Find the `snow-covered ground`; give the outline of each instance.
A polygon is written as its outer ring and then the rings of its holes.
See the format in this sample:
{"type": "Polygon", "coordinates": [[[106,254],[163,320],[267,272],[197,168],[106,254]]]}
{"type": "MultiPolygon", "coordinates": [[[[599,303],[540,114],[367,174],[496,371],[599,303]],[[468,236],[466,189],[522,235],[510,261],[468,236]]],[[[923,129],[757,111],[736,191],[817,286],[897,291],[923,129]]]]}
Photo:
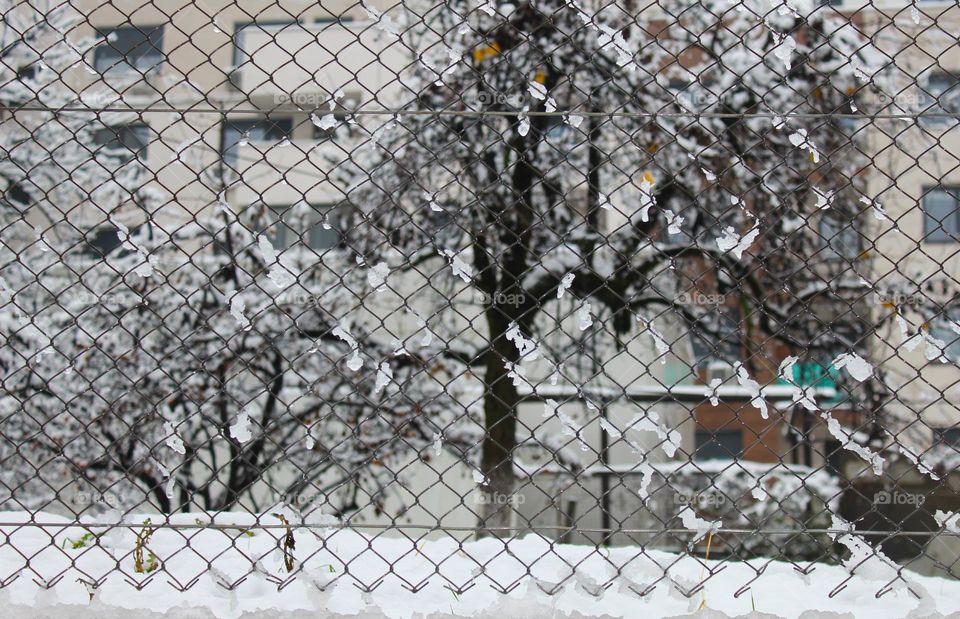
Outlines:
{"type": "Polygon", "coordinates": [[[895,567],[840,535],[855,557],[847,567],[817,564],[804,576],[792,564],[772,561],[722,562],[633,547],[595,548],[590,546],[556,545],[536,535],[506,542],[494,539],[460,542],[451,537],[429,541],[322,526],[322,520],[293,531],[295,546],[285,557],[286,526],[275,516],[260,516],[261,527],[247,529],[256,519],[246,514],[220,514],[212,522],[206,514],[175,515],[169,521],[180,527],[154,530],[140,557],[143,573],[136,572],[136,540],[144,519],[162,520],[156,515],[124,519],[128,527],[86,529],[54,515],[36,513],[32,520],[49,526],[18,525],[32,521],[29,513],[0,513],[0,579],[10,584],[0,591],[5,617],[98,617],[285,617],[348,616],[604,617],[674,617],[694,613],[701,605],[734,616],[758,611],[766,616],[799,617],[807,611],[848,613],[855,617],[923,617],[960,612],[960,582],[902,572],[906,582],[896,579],[895,567]],[[287,559],[293,559],[293,574],[287,572],[287,559]],[[360,589],[380,584],[370,593],[360,589]]]}

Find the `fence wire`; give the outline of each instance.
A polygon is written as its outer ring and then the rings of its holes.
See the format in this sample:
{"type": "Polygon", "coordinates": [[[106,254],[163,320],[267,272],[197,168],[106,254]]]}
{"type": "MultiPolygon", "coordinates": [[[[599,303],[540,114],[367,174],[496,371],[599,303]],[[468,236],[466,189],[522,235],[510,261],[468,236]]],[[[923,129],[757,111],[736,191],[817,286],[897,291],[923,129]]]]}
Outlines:
{"type": "Polygon", "coordinates": [[[0,590],[24,577],[51,588],[76,578],[94,593],[117,576],[139,589],[160,580],[183,593],[209,577],[231,592],[252,576],[283,587],[303,579],[321,589],[345,581],[369,593],[395,578],[413,595],[435,580],[459,597],[479,583],[507,595],[526,577],[548,595],[575,585],[597,599],[610,587],[642,598],[667,583],[704,608],[710,580],[734,579],[737,598],[770,566],[786,565],[805,578],[819,567],[831,599],[867,573],[871,595],[903,590],[922,599],[917,574],[955,580],[960,571],[960,370],[960,131],[960,9],[953,3],[780,0],[535,1],[179,2],[0,0],[0,590]]]}

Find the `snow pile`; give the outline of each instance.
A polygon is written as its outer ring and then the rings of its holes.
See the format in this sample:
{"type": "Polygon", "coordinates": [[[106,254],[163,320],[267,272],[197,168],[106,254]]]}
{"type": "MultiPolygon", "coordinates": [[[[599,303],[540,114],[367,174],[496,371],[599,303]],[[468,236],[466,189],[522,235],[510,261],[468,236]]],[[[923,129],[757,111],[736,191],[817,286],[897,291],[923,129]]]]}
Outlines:
{"type": "Polygon", "coordinates": [[[177,514],[169,519],[184,529],[154,529],[140,554],[146,557],[139,574],[135,568],[138,535],[143,540],[142,521],[161,522],[162,515],[129,516],[129,528],[80,527],[51,514],[0,513],[6,543],[0,549],[0,578],[9,584],[0,594],[4,608],[32,607],[36,616],[80,616],[80,610],[97,609],[101,618],[120,608],[139,616],[146,610],[182,615],[233,618],[249,613],[260,617],[313,616],[307,613],[397,617],[427,616],[433,613],[468,616],[527,616],[676,616],[695,612],[702,599],[707,608],[735,615],[756,610],[769,616],[797,617],[806,610],[847,613],[856,617],[907,616],[915,610],[944,613],[960,611],[960,583],[902,572],[919,599],[902,586],[877,597],[876,592],[886,588],[892,566],[860,544],[855,533],[837,531],[844,545],[856,547],[856,561],[842,566],[818,564],[804,576],[791,564],[758,559],[747,562],[722,562],[632,547],[613,547],[599,552],[592,546],[560,545],[534,535],[507,542],[495,539],[461,542],[451,537],[430,540],[359,533],[319,521],[313,528],[290,528],[277,516],[260,516],[258,528],[254,515],[225,513],[217,514],[214,529],[208,514],[177,514]],[[749,584],[749,595],[733,595],[749,584]],[[19,526],[32,520],[48,526],[19,526]],[[828,594],[845,584],[832,598],[828,594]]]}

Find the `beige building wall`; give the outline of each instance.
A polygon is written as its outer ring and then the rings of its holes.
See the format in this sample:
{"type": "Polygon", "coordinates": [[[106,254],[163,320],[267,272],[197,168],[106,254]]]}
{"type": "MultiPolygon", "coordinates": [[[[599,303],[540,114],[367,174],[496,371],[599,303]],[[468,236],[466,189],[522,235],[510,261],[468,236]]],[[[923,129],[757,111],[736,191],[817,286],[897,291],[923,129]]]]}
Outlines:
{"type": "MultiPolygon", "coordinates": [[[[876,164],[865,174],[868,197],[880,204],[888,219],[881,221],[865,213],[867,228],[864,249],[871,254],[872,270],[866,278],[882,289],[904,291],[891,296],[867,295],[876,321],[885,321],[874,339],[874,357],[886,372],[897,397],[887,410],[912,426],[902,437],[909,441],[934,441],[933,428],[948,428],[960,422],[959,359],[929,359],[925,343],[910,350],[904,344],[902,329],[891,316],[897,311],[909,321],[911,332],[925,323],[934,327],[931,333],[948,343],[958,336],[932,319],[929,308],[919,313],[918,308],[953,304],[952,297],[960,291],[960,242],[933,242],[924,235],[924,199],[932,189],[960,186],[960,130],[956,115],[952,118],[902,119],[878,119],[870,126],[866,148],[876,164]]],[[[895,91],[881,112],[889,114],[906,114],[925,109],[936,112],[957,111],[960,92],[955,88],[945,98],[942,107],[932,103],[937,88],[931,81],[939,74],[960,75],[960,44],[955,34],[960,31],[960,10],[954,2],[917,2],[916,24],[908,3],[887,2],[863,10],[869,27],[894,18],[897,27],[878,30],[874,38],[876,45],[893,61],[895,91]]]]}
{"type": "MultiPolygon", "coordinates": [[[[143,28],[163,24],[163,63],[145,79],[121,75],[95,76],[79,67],[71,77],[78,91],[109,107],[158,108],[150,113],[110,112],[101,117],[108,124],[145,123],[151,130],[146,162],[149,184],[168,195],[153,220],[172,230],[212,205],[225,185],[227,202],[237,211],[259,202],[275,207],[287,207],[305,199],[312,204],[334,204],[345,197],[326,179],[333,159],[349,157],[349,146],[316,139],[310,113],[318,108],[326,112],[330,94],[343,90],[344,100],[367,109],[389,108],[412,93],[395,76],[411,63],[409,51],[373,24],[363,7],[346,1],[321,5],[299,2],[264,3],[251,0],[169,0],[158,6],[127,0],[79,0],[74,4],[89,20],[74,34],[91,37],[95,29],[131,23],[143,28]],[[261,118],[266,110],[274,120],[289,116],[293,128],[289,140],[251,141],[238,149],[236,175],[225,170],[220,154],[224,117],[240,120],[261,118]],[[245,54],[235,48],[230,35],[254,20],[263,25],[243,31],[245,54]],[[353,20],[342,24],[330,21],[331,11],[340,9],[353,20]]],[[[924,243],[920,202],[924,189],[939,184],[960,184],[960,133],[954,124],[879,120],[870,127],[866,143],[877,164],[866,176],[868,195],[882,204],[890,221],[871,223],[866,244],[876,246],[870,280],[883,284],[896,278],[960,274],[960,245],[924,243]]],[[[863,6],[863,20],[876,28],[898,10],[897,26],[917,39],[881,31],[876,42],[894,58],[907,83],[912,76],[925,75],[934,65],[960,73],[960,53],[950,33],[960,32],[960,10],[951,2],[921,2],[921,10],[938,13],[938,28],[929,29],[929,16],[914,26],[906,2],[863,6]]],[[[926,361],[921,347],[911,353],[901,348],[896,332],[877,336],[874,356],[903,381],[899,391],[910,404],[896,412],[906,420],[918,413],[929,426],[944,427],[960,422],[959,391],[953,390],[960,377],[956,364],[926,361]]],[[[424,469],[403,483],[422,483],[422,509],[409,514],[413,521],[434,522],[439,512],[447,526],[471,526],[476,519],[455,495],[467,495],[474,484],[468,470],[435,485],[436,474],[424,469]]],[[[648,337],[640,335],[612,372],[619,383],[636,385],[647,365],[649,381],[666,382],[648,337]]],[[[521,413],[526,424],[539,425],[543,407],[531,405],[521,413]]],[[[408,318],[392,318],[391,330],[408,333],[418,328],[408,318]]],[[[132,227],[145,217],[134,208],[122,211],[119,218],[132,227]]],[[[386,117],[360,115],[364,136],[386,117]]],[[[693,424],[683,424],[684,451],[693,452],[693,424]]],[[[91,226],[103,222],[102,214],[91,212],[91,226]]],[[[440,461],[432,465],[440,472],[452,463],[440,461]]],[[[626,463],[633,455],[616,452],[615,457],[626,463]]],[[[845,2],[837,8],[850,11],[858,5],[845,2]]],[[[392,5],[382,0],[369,3],[384,9],[392,5]]],[[[632,412],[624,409],[613,414],[629,418],[632,412]]],[[[675,334],[668,340],[680,343],[681,335],[675,334]]],[[[611,196],[618,202],[634,196],[611,196]]],[[[383,303],[400,303],[400,295],[383,303]]],[[[590,431],[592,443],[600,433],[590,431]]]]}

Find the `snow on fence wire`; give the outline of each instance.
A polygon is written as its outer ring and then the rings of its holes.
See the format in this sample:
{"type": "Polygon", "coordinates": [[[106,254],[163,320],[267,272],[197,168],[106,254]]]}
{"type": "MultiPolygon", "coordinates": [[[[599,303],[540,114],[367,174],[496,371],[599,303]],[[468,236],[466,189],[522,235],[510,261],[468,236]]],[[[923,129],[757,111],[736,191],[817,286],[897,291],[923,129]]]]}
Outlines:
{"type": "Polygon", "coordinates": [[[218,617],[324,609],[337,613],[673,615],[704,609],[796,616],[805,610],[852,611],[858,616],[959,611],[960,307],[957,303],[960,231],[959,8],[950,3],[783,0],[522,1],[178,2],[0,0],[0,597],[12,613],[206,610],[218,617]]]}

